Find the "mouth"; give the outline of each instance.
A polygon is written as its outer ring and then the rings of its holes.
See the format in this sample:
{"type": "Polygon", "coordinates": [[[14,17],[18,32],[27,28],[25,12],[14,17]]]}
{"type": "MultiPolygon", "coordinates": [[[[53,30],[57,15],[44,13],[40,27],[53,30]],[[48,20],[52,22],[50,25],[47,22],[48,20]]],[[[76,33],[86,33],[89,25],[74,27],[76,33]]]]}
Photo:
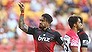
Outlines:
{"type": "Polygon", "coordinates": [[[42,29],[46,28],[44,27],[43,24],[39,24],[39,28],[42,29]]]}
{"type": "Polygon", "coordinates": [[[43,27],[43,26],[40,22],[39,27],[39,28],[43,27]]]}

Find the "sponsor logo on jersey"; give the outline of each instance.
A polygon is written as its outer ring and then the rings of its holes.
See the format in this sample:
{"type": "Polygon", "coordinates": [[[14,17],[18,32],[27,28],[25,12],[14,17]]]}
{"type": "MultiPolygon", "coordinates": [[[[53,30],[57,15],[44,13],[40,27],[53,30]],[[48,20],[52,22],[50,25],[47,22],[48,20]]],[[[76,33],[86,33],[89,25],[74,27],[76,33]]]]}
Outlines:
{"type": "Polygon", "coordinates": [[[41,37],[43,36],[39,36],[38,39],[38,41],[41,41],[50,42],[50,38],[45,36],[41,37]]]}

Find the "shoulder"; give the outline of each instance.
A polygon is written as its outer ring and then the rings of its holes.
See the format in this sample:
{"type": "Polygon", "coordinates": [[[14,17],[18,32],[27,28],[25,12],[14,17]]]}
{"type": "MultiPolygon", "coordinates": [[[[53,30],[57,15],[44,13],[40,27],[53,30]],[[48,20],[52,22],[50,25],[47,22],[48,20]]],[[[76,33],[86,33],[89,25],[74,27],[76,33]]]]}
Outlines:
{"type": "Polygon", "coordinates": [[[61,34],[57,31],[52,29],[50,30],[55,34],[61,34]]]}
{"type": "Polygon", "coordinates": [[[71,37],[77,36],[77,33],[73,30],[71,29],[65,34],[71,37]]]}
{"type": "Polygon", "coordinates": [[[50,29],[47,30],[48,32],[56,36],[60,36],[60,33],[59,32],[55,30],[50,28],[50,29]]]}
{"type": "Polygon", "coordinates": [[[83,31],[81,31],[76,34],[80,35],[88,35],[83,31]]]}

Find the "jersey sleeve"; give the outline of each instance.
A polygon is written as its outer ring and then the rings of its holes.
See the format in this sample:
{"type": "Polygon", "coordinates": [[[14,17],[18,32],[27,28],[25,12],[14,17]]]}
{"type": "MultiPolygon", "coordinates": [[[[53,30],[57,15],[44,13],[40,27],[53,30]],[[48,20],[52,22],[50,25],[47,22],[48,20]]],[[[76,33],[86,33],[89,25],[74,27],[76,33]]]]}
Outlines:
{"type": "Polygon", "coordinates": [[[78,47],[79,45],[79,38],[75,36],[74,37],[70,39],[70,46],[73,47],[78,47]]]}
{"type": "Polygon", "coordinates": [[[25,33],[29,34],[33,34],[31,35],[35,34],[35,28],[28,27],[28,32],[25,33]]]}
{"type": "Polygon", "coordinates": [[[63,39],[61,35],[57,32],[53,33],[56,34],[56,38],[55,38],[57,42],[58,43],[60,44],[58,45],[62,45],[63,43],[63,39]]]}
{"type": "Polygon", "coordinates": [[[89,40],[88,36],[85,32],[81,31],[83,32],[78,33],[80,39],[81,45],[81,47],[88,47],[89,40]]]}

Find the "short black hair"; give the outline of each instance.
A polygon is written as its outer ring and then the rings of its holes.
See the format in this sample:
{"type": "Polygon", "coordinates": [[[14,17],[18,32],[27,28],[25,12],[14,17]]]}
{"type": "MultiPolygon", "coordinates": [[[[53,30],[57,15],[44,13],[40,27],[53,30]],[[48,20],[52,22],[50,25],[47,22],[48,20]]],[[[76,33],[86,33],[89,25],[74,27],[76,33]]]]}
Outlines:
{"type": "Polygon", "coordinates": [[[43,16],[49,24],[50,23],[54,20],[53,19],[49,14],[45,13],[46,14],[42,14],[42,18],[43,16]]]}
{"type": "Polygon", "coordinates": [[[78,20],[78,18],[81,18],[78,16],[70,16],[68,20],[68,21],[70,28],[73,28],[74,24],[76,24],[78,20]]]}

